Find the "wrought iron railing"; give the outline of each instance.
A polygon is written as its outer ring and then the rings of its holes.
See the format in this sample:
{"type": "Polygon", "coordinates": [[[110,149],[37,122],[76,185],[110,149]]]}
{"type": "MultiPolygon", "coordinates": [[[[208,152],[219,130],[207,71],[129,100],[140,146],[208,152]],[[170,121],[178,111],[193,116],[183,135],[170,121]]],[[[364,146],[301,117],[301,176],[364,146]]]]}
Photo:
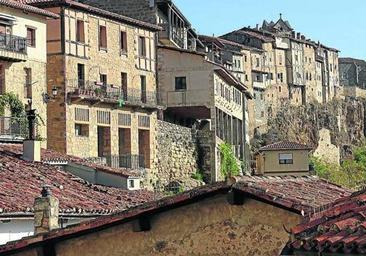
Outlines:
{"type": "Polygon", "coordinates": [[[22,37],[17,36],[8,34],[0,33],[0,49],[4,49],[4,50],[16,52],[26,54],[27,52],[27,39],[22,37]]]}
{"type": "Polygon", "coordinates": [[[68,93],[75,96],[84,96],[93,98],[97,98],[115,100],[122,101],[123,104],[144,105],[157,106],[157,93],[154,91],[145,91],[132,88],[122,89],[122,86],[117,86],[106,84],[97,84],[96,82],[81,80],[68,80],[67,83],[68,93]]]}
{"type": "Polygon", "coordinates": [[[104,165],[106,165],[113,168],[122,168],[139,169],[143,169],[147,167],[145,160],[143,155],[133,155],[128,154],[124,155],[112,155],[100,157],[88,158],[87,160],[92,162],[104,165]]]}
{"type": "Polygon", "coordinates": [[[4,117],[0,117],[0,140],[5,141],[14,141],[23,140],[27,137],[28,131],[28,124],[26,118],[4,117]]]}

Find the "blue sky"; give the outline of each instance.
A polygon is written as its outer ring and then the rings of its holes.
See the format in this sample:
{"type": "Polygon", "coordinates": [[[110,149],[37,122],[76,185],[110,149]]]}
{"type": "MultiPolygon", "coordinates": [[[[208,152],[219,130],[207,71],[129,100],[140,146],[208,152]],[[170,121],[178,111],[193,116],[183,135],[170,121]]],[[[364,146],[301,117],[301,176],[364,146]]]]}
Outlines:
{"type": "Polygon", "coordinates": [[[366,20],[365,16],[366,6],[366,0],[175,0],[175,3],[189,20],[199,33],[210,35],[219,35],[241,27],[249,25],[253,27],[258,23],[261,24],[264,19],[271,20],[277,20],[279,16],[279,12],[283,14],[283,18],[288,20],[295,30],[316,41],[320,40],[324,44],[341,50],[341,56],[348,56],[358,58],[366,59],[366,20]]]}

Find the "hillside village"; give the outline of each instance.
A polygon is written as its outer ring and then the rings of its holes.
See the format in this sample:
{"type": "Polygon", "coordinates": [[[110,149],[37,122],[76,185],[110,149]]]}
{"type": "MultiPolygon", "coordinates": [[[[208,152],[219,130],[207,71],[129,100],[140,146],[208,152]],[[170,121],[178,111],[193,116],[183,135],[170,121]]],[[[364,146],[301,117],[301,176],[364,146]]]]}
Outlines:
{"type": "Polygon", "coordinates": [[[327,45],[297,31],[281,13],[276,21],[265,20],[254,26],[244,26],[219,36],[199,34],[173,0],[0,0],[0,255],[294,255],[366,255],[365,207],[366,161],[365,135],[366,99],[366,61],[339,56],[341,49],[327,45]]]}

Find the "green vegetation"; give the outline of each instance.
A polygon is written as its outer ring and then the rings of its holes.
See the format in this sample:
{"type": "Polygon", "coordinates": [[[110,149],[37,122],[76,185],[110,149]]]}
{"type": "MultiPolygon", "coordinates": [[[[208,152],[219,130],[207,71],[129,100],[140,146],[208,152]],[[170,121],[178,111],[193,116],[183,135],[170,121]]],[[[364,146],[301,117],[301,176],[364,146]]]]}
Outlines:
{"type": "Polygon", "coordinates": [[[12,116],[15,117],[20,117],[25,115],[25,111],[24,106],[22,102],[18,97],[18,96],[13,93],[6,93],[2,95],[0,95],[0,114],[2,117],[5,113],[6,108],[9,108],[12,116]]]}
{"type": "Polygon", "coordinates": [[[225,178],[229,178],[240,174],[240,168],[239,166],[232,150],[232,146],[231,145],[227,143],[222,143],[219,148],[221,157],[221,163],[220,167],[221,173],[225,178]]]}
{"type": "Polygon", "coordinates": [[[192,174],[191,177],[193,179],[204,182],[203,176],[203,172],[200,170],[196,170],[196,173],[192,174]]]}
{"type": "Polygon", "coordinates": [[[366,185],[366,145],[361,147],[356,147],[353,152],[354,154],[353,159],[343,161],[343,163],[339,166],[335,164],[330,164],[325,162],[318,158],[312,157],[311,159],[311,163],[313,166],[315,171],[318,176],[336,184],[349,188],[354,189],[360,189],[366,185]]]}

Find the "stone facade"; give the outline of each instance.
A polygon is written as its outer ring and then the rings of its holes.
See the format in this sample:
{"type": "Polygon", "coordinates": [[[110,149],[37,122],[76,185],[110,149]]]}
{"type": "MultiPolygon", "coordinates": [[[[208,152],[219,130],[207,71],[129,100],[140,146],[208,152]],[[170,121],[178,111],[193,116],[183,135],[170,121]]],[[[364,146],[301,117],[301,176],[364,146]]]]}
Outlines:
{"type": "MultiPolygon", "coordinates": [[[[139,25],[137,20],[134,25],[122,18],[92,14],[86,9],[61,8],[56,6],[48,9],[63,17],[59,20],[49,22],[48,67],[48,89],[50,93],[55,86],[60,90],[59,95],[48,105],[49,119],[48,147],[61,152],[85,158],[106,158],[109,165],[116,162],[114,167],[130,167],[135,164],[139,166],[131,168],[138,168],[153,169],[153,161],[156,151],[157,98],[156,89],[156,78],[155,27],[148,25],[139,25]],[[122,157],[127,159],[125,164],[120,166],[122,157]],[[105,40],[100,33],[103,28],[105,32],[105,40]]],[[[150,172],[147,172],[146,181],[147,186],[151,183],[149,178],[150,172]]]]}
{"type": "MultiPolygon", "coordinates": [[[[144,232],[136,232],[137,220],[98,231],[75,238],[60,241],[55,244],[55,255],[62,256],[68,256],[79,255],[81,250],[84,255],[101,255],[105,254],[112,255],[196,255],[259,255],[268,256],[279,255],[288,241],[288,235],[284,228],[289,229],[300,222],[301,216],[286,210],[281,209],[262,202],[247,198],[243,206],[235,206],[228,204],[226,196],[213,197],[188,205],[157,214],[151,217],[151,230],[144,232]]],[[[19,255],[36,255],[37,248],[30,248],[31,251],[25,251],[19,255]]]]}
{"type": "MultiPolygon", "coordinates": [[[[0,50],[0,93],[14,93],[22,101],[24,105],[28,105],[28,100],[32,98],[32,106],[41,119],[39,123],[38,131],[38,135],[44,139],[47,139],[47,105],[44,99],[47,92],[46,77],[46,25],[46,17],[30,13],[26,13],[20,10],[12,9],[1,5],[0,12],[9,16],[9,18],[14,18],[17,22],[10,26],[7,20],[1,21],[6,23],[6,33],[19,37],[19,40],[26,40],[27,36],[27,28],[36,28],[34,46],[26,46],[26,53],[12,54],[7,54],[12,51],[0,50]]],[[[45,147],[47,143],[43,143],[42,146],[45,147]]]]}

